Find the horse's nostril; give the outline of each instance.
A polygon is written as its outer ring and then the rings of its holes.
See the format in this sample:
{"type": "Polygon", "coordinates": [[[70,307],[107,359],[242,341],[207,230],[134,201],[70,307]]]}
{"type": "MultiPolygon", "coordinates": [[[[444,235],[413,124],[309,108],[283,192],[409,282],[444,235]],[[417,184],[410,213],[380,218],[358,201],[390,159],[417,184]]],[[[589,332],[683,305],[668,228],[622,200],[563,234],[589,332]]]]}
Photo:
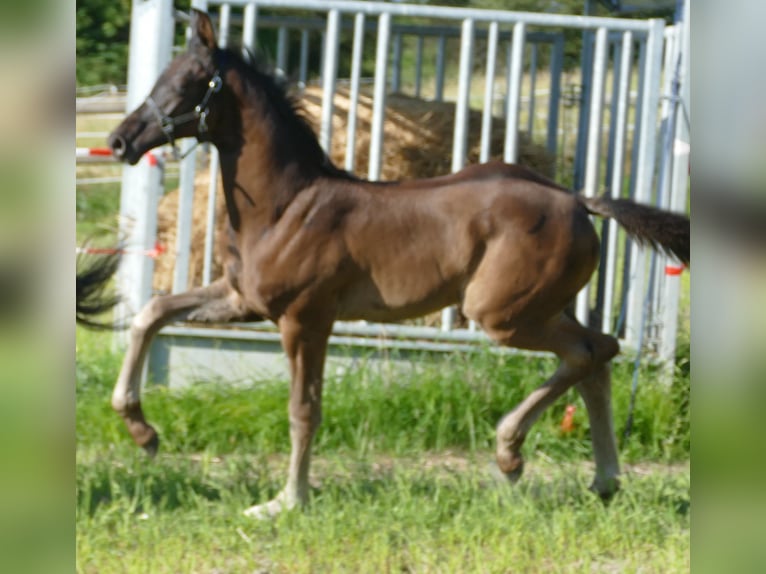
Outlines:
{"type": "Polygon", "coordinates": [[[122,158],[126,152],[127,148],[127,143],[123,137],[119,136],[112,136],[110,144],[113,155],[118,158],[122,158]]]}

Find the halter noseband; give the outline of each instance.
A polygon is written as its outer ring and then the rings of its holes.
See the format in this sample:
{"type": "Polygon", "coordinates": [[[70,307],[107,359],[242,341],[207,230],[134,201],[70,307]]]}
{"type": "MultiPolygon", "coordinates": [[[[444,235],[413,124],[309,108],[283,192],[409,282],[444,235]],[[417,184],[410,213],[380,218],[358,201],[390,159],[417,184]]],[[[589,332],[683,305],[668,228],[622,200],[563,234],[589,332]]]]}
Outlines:
{"type": "Polygon", "coordinates": [[[208,129],[206,119],[210,113],[209,102],[213,94],[219,92],[223,83],[220,74],[217,70],[208,83],[208,88],[200,103],[191,111],[176,117],[172,117],[163,112],[151,96],[147,96],[145,102],[154,115],[162,131],[166,137],[173,150],[173,155],[176,160],[180,160],[187,156],[197,145],[192,146],[186,153],[180,154],[175,142],[174,131],[177,126],[197,120],[198,124],[198,138],[207,133],[208,129]]]}

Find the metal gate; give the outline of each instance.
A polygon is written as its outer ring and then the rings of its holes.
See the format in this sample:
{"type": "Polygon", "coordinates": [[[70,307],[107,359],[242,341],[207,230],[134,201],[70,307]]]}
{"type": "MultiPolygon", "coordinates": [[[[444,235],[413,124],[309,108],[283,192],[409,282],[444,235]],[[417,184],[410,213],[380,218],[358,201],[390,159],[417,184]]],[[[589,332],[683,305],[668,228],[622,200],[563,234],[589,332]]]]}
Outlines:
{"type": "MultiPolygon", "coordinates": [[[[219,45],[238,45],[275,55],[276,69],[304,85],[318,80],[323,96],[319,140],[328,151],[333,137],[333,97],[339,80],[348,84],[350,99],[345,167],[354,166],[357,103],[362,85],[362,62],[374,59],[371,94],[373,105],[367,178],[379,179],[385,142],[383,126],[388,93],[404,89],[403,76],[409,76],[411,96],[423,98],[430,81],[430,98],[437,101],[448,97],[449,85],[454,83],[455,116],[451,164],[453,172],[465,165],[472,78],[477,67],[485,75],[480,90],[481,128],[480,162],[490,158],[492,132],[504,132],[503,159],[515,163],[519,153],[519,130],[525,126],[535,139],[535,123],[544,123],[540,141],[551,154],[562,153],[560,111],[565,99],[563,93],[565,32],[581,32],[583,47],[579,76],[579,116],[571,172],[556,175],[570,179],[588,197],[608,190],[614,197],[631,197],[640,202],[685,210],[687,181],[668,177],[670,165],[664,162],[657,178],[660,135],[670,135],[673,106],[660,94],[667,93],[686,39],[682,26],[666,27],[663,20],[633,20],[338,0],[271,0],[219,2],[194,0],[192,6],[209,12],[217,24],[219,45]],[[540,105],[534,87],[542,69],[549,79],[547,106],[540,105]],[[456,79],[448,69],[453,47],[458,51],[456,79]],[[426,54],[433,54],[432,75],[424,76],[426,54]],[[339,58],[340,46],[346,46],[351,52],[339,58]],[[299,54],[290,54],[291,40],[299,54]],[[501,107],[501,121],[492,112],[501,107]]],[[[577,317],[620,337],[624,346],[635,349],[648,333],[661,361],[674,356],[680,278],[673,262],[647,253],[609,222],[602,229],[602,260],[597,276],[577,297],[577,317]]],[[[444,309],[439,327],[426,327],[337,322],[330,345],[442,350],[466,347],[487,339],[474,325],[455,327],[455,309],[444,309]]],[[[134,1],[131,37],[142,40],[131,41],[128,110],[144,98],[163,65],[170,59],[175,18],[170,0],[134,1]],[[145,38],[158,39],[147,45],[145,38]]],[[[264,343],[270,351],[279,338],[271,326],[260,324],[211,329],[176,324],[161,331],[149,364],[155,379],[165,379],[174,353],[182,347],[194,348],[203,363],[216,363],[215,355],[199,351],[233,343],[242,354],[264,343]]],[[[130,222],[131,243],[153,246],[156,229],[156,175],[144,160],[138,166],[125,168],[121,207],[122,220],[130,222]]],[[[181,162],[174,293],[189,288],[188,271],[194,176],[198,161],[196,150],[181,162]]],[[[127,298],[126,313],[135,312],[151,295],[152,260],[128,255],[120,274],[120,288],[127,298]]],[[[210,149],[211,182],[202,284],[212,281],[217,169],[217,151],[210,149]]],[[[688,150],[680,150],[674,170],[688,164],[688,150]]]]}

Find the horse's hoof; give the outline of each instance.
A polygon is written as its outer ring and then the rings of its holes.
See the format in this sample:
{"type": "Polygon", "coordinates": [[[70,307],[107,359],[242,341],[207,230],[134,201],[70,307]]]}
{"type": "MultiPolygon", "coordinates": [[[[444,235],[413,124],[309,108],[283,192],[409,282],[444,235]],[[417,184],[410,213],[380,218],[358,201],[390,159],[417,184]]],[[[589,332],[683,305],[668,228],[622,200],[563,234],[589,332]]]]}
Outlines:
{"type": "Polygon", "coordinates": [[[611,501],[620,489],[620,482],[618,478],[614,477],[604,482],[599,482],[595,481],[590,485],[589,490],[594,493],[606,504],[611,501]]]}
{"type": "Polygon", "coordinates": [[[497,463],[499,468],[511,483],[515,484],[521,477],[523,473],[524,463],[523,457],[518,453],[512,453],[508,452],[497,456],[497,463]]]}
{"type": "Polygon", "coordinates": [[[275,518],[278,515],[283,512],[291,509],[294,505],[290,505],[285,502],[278,496],[278,497],[266,503],[255,505],[242,512],[248,518],[259,520],[267,520],[275,518]]]}
{"type": "Polygon", "coordinates": [[[159,447],[160,442],[158,435],[154,429],[150,427],[152,431],[150,438],[141,446],[145,451],[150,458],[155,458],[157,454],[159,447]]]}

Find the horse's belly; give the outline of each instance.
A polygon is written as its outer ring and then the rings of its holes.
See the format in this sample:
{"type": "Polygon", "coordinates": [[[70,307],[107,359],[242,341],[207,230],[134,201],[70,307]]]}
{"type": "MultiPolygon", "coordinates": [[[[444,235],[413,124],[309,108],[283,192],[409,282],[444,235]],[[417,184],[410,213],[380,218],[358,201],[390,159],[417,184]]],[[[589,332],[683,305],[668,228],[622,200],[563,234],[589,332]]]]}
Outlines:
{"type": "Polygon", "coordinates": [[[419,317],[455,303],[459,301],[459,289],[457,281],[443,282],[437,285],[425,285],[404,279],[395,282],[389,281],[384,285],[380,285],[370,280],[352,285],[342,291],[338,299],[338,318],[342,320],[365,320],[381,322],[387,322],[419,317]]]}

